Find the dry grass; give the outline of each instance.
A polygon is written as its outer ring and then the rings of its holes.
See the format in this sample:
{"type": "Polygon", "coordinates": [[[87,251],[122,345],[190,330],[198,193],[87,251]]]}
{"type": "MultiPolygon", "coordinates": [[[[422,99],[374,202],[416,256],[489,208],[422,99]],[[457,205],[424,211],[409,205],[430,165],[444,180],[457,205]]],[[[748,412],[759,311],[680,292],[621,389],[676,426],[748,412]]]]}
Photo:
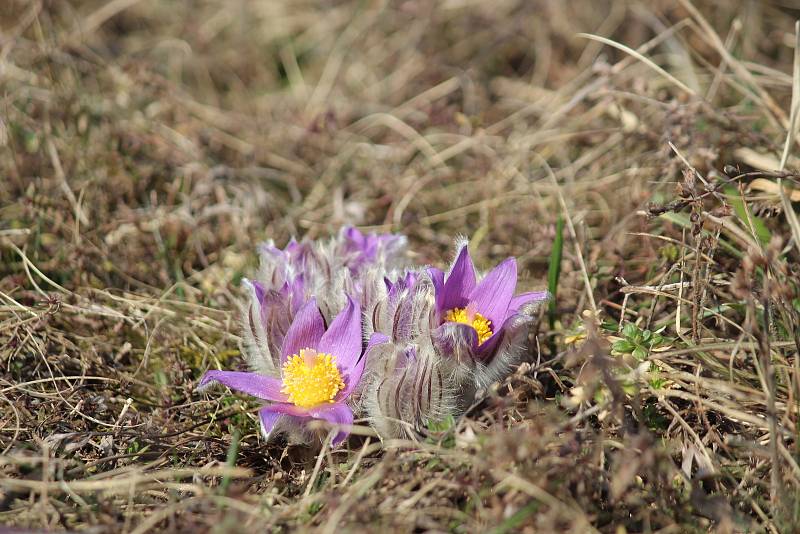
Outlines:
{"type": "Polygon", "coordinates": [[[800,73],[793,59],[795,11],[784,1],[695,1],[306,2],[270,0],[202,0],[197,2],[8,0],[0,18],[0,524],[30,528],[103,532],[270,530],[373,531],[790,532],[800,520],[798,409],[800,405],[800,228],[795,213],[800,187],[792,94],[800,92],[800,73]],[[553,327],[542,320],[529,362],[490,392],[466,417],[427,442],[378,442],[366,429],[337,451],[262,443],[250,401],[233,395],[198,395],[192,389],[209,366],[241,367],[235,311],[240,277],[254,271],[254,245],[268,236],[283,244],[291,235],[325,236],[345,223],[408,234],[418,263],[445,263],[453,236],[467,234],[482,265],[516,254],[530,288],[544,287],[558,216],[568,220],[553,327]]]}

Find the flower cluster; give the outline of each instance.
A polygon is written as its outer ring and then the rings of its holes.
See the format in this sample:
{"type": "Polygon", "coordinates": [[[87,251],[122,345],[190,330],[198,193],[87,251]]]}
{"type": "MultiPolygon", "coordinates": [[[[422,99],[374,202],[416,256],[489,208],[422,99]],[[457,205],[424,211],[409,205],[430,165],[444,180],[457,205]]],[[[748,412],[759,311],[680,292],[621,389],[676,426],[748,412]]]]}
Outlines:
{"type": "Polygon", "coordinates": [[[458,242],[456,258],[447,273],[433,267],[413,268],[406,263],[405,237],[392,234],[366,234],[349,227],[328,241],[292,241],[282,250],[269,243],[260,246],[261,266],[257,280],[244,280],[250,299],[243,307],[244,352],[252,372],[208,371],[199,382],[200,389],[218,383],[267,401],[259,414],[266,439],[285,431],[298,441],[307,439],[308,421],[324,420],[338,428],[332,445],[342,443],[355,417],[366,418],[381,438],[417,437],[433,424],[464,412],[474,400],[475,391],[503,377],[526,349],[529,327],[539,304],[548,298],[547,291],[515,294],[517,279],[516,260],[510,257],[481,277],[476,271],[465,242],[458,242]]]}

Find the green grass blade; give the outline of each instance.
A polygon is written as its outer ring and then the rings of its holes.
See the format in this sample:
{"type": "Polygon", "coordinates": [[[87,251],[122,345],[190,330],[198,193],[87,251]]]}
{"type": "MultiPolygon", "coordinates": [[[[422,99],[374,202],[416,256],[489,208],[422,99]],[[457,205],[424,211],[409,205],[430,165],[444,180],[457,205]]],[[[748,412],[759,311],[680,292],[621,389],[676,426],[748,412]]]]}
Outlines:
{"type": "Polygon", "coordinates": [[[748,221],[752,221],[754,231],[759,241],[764,245],[768,245],[772,237],[772,235],[765,222],[762,218],[752,214],[748,217],[744,200],[736,189],[732,187],[725,187],[724,192],[728,200],[734,209],[735,213],[742,222],[745,228],[749,227],[748,221]]]}
{"type": "MultiPolygon", "coordinates": [[[[239,445],[241,435],[239,430],[235,429],[231,437],[231,442],[227,452],[226,461],[226,466],[230,468],[235,467],[236,459],[238,455],[239,445]]],[[[225,475],[222,480],[220,486],[220,490],[223,495],[227,492],[228,487],[230,483],[230,475],[225,475]]]]}
{"type": "Polygon", "coordinates": [[[550,328],[554,327],[555,320],[557,291],[561,268],[561,263],[563,251],[563,232],[565,223],[563,217],[559,215],[556,224],[556,233],[551,252],[549,261],[548,274],[548,289],[552,297],[549,303],[548,314],[550,328]]]}

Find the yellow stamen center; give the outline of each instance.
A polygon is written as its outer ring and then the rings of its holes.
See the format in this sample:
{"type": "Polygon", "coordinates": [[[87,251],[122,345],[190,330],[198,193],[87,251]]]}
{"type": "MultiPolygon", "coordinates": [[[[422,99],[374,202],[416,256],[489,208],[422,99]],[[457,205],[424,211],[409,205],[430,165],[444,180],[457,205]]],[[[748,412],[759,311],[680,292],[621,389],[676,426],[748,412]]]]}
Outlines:
{"type": "Polygon", "coordinates": [[[451,322],[455,322],[469,325],[473,327],[477,334],[479,344],[483,343],[491,337],[493,333],[491,321],[479,313],[465,308],[455,308],[446,312],[444,317],[445,321],[451,322]]]}
{"type": "Polygon", "coordinates": [[[299,355],[295,354],[289,357],[283,366],[283,387],[281,391],[288,396],[288,401],[300,407],[307,408],[321,404],[333,402],[338,392],[345,387],[341,374],[336,364],[335,355],[319,353],[309,348],[299,350],[299,355]]]}

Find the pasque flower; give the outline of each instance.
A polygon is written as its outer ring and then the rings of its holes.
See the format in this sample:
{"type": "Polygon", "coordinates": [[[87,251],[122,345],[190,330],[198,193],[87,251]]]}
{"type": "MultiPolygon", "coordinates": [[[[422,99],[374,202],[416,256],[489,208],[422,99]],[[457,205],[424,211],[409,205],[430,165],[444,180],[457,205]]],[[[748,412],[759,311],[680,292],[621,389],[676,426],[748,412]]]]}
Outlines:
{"type": "MultiPolygon", "coordinates": [[[[268,440],[277,424],[283,419],[288,423],[301,426],[313,420],[322,420],[346,428],[353,423],[353,412],[347,402],[361,380],[366,358],[363,351],[360,305],[348,297],[347,305],[333,320],[327,330],[316,301],[312,298],[299,309],[284,338],[280,353],[280,376],[270,376],[258,373],[213,370],[206,373],[200,381],[199,388],[218,383],[268,402],[259,412],[263,433],[268,440]]],[[[336,446],[348,435],[348,431],[342,428],[332,441],[336,446]]]]}
{"type": "Polygon", "coordinates": [[[364,277],[366,272],[380,272],[382,276],[392,276],[405,262],[405,237],[397,234],[365,234],[352,227],[345,227],[336,236],[323,240],[292,240],[283,248],[278,248],[271,240],[259,246],[261,265],[255,280],[243,280],[243,285],[249,290],[250,298],[242,309],[244,352],[252,370],[267,375],[275,374],[282,366],[280,351],[289,326],[303,303],[314,297],[326,323],[330,321],[332,314],[346,306],[346,295],[353,296],[360,304],[364,299],[364,277]]]}
{"type": "Polygon", "coordinates": [[[381,234],[373,233],[365,234],[353,227],[346,227],[341,231],[337,251],[343,258],[347,266],[354,274],[358,274],[361,270],[372,265],[384,265],[390,269],[402,254],[406,241],[404,236],[397,234],[381,234]]]}
{"type": "Polygon", "coordinates": [[[303,289],[315,289],[319,282],[324,282],[344,273],[357,277],[364,270],[374,266],[390,270],[400,265],[403,256],[406,240],[404,236],[396,234],[363,233],[354,227],[344,227],[336,237],[323,241],[304,240],[299,242],[293,239],[282,249],[276,247],[272,241],[268,241],[259,247],[262,265],[260,279],[271,288],[276,289],[284,284],[291,284],[299,277],[304,279],[303,289]]]}
{"type": "Polygon", "coordinates": [[[456,259],[447,273],[431,267],[408,272],[392,281],[381,282],[368,276],[365,281],[370,298],[365,301],[365,329],[375,337],[381,336],[367,364],[364,407],[371,424],[381,437],[418,437],[425,434],[430,425],[447,418],[460,416],[473,402],[478,390],[507,375],[510,368],[526,352],[529,327],[535,321],[534,311],[537,304],[549,297],[546,291],[514,295],[517,283],[516,259],[509,258],[482,277],[477,275],[466,244],[459,245],[456,259]]]}
{"type": "Polygon", "coordinates": [[[261,269],[256,279],[243,281],[251,296],[243,311],[243,350],[253,372],[209,371],[202,377],[200,388],[219,383],[266,401],[258,414],[267,439],[281,431],[306,434],[311,420],[324,420],[340,427],[333,444],[341,444],[355,416],[366,418],[381,438],[424,436],[433,423],[462,415],[481,389],[504,377],[529,348],[528,337],[538,304],[550,297],[546,291],[516,294],[517,261],[510,257],[482,276],[477,274],[465,242],[458,243],[456,258],[447,272],[431,267],[408,268],[405,259],[405,237],[392,234],[364,234],[353,228],[344,228],[337,236],[323,241],[292,241],[282,250],[269,243],[261,245],[261,269]]]}
{"type": "Polygon", "coordinates": [[[524,293],[514,296],[517,280],[517,267],[515,258],[511,257],[503,261],[479,280],[466,243],[461,243],[456,258],[447,274],[436,268],[428,269],[435,291],[435,310],[440,326],[435,333],[438,345],[445,351],[454,353],[459,359],[468,357],[484,361],[490,359],[510,324],[523,307],[549,299],[549,294],[545,291],[524,293]]]}

